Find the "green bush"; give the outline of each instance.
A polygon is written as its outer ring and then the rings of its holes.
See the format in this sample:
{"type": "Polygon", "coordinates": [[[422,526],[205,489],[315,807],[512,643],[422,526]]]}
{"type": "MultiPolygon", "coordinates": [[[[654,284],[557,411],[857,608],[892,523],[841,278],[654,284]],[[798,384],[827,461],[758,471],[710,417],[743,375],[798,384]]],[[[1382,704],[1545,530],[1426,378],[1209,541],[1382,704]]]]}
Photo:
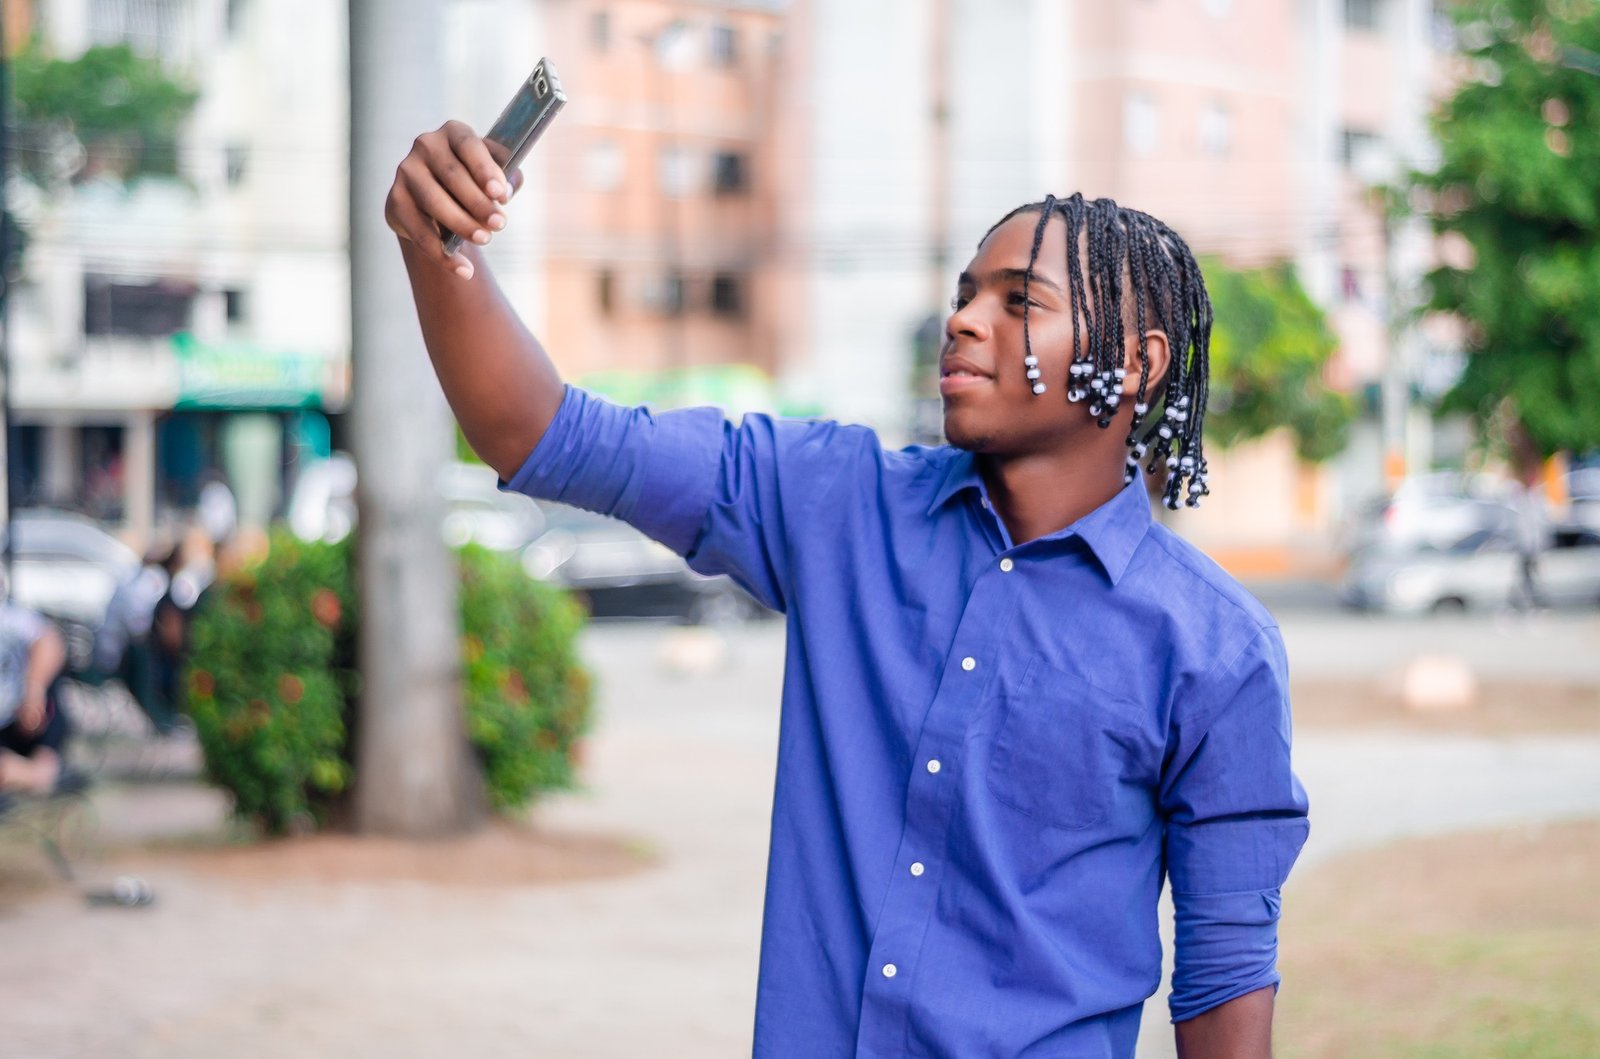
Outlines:
{"type": "MultiPolygon", "coordinates": [[[[213,585],[196,611],[186,683],[188,708],[201,740],[208,777],[235,796],[235,811],[273,833],[321,824],[355,778],[350,734],[355,717],[357,608],[353,544],[304,543],[283,531],[273,534],[266,559],[213,585]]],[[[592,694],[589,676],[576,659],[575,640],[583,622],[582,611],[561,591],[529,579],[513,559],[477,548],[460,551],[463,682],[468,732],[482,765],[488,800],[502,811],[525,807],[542,792],[572,785],[574,752],[589,723],[592,694]]]]}

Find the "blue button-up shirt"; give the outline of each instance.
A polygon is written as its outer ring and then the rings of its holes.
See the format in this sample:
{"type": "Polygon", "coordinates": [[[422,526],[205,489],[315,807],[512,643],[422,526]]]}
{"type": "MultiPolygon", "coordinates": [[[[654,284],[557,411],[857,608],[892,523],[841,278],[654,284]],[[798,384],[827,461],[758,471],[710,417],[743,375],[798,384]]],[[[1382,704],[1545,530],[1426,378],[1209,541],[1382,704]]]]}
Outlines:
{"type": "Polygon", "coordinates": [[[1214,563],[1154,520],[1138,482],[1065,530],[1017,545],[992,510],[972,455],[946,446],[886,450],[869,428],[750,415],[737,427],[711,408],[657,413],[615,405],[570,387],[550,428],[507,487],[622,518],[685,556],[696,571],[728,574],[787,619],[788,640],[754,1042],[756,1056],[1132,1057],[1143,1003],[1158,988],[1162,963],[1156,908],[1164,877],[1171,885],[1177,923],[1171,1013],[1176,1022],[1278,981],[1275,966],[1279,890],[1307,835],[1307,797],[1291,771],[1285,651],[1271,616],[1214,563]]]}

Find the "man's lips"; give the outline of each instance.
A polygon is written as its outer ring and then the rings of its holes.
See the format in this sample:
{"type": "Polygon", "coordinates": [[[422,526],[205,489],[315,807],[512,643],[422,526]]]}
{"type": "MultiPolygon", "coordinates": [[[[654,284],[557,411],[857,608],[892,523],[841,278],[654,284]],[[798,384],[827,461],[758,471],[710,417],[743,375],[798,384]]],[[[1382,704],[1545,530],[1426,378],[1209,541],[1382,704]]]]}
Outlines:
{"type": "Polygon", "coordinates": [[[963,372],[957,372],[941,376],[939,384],[939,389],[942,396],[948,396],[969,391],[982,386],[992,385],[994,380],[987,376],[979,375],[963,372]]]}
{"type": "Polygon", "coordinates": [[[942,396],[947,396],[968,391],[976,387],[994,383],[993,377],[983,372],[975,365],[961,357],[951,357],[942,362],[939,389],[942,396]]]}

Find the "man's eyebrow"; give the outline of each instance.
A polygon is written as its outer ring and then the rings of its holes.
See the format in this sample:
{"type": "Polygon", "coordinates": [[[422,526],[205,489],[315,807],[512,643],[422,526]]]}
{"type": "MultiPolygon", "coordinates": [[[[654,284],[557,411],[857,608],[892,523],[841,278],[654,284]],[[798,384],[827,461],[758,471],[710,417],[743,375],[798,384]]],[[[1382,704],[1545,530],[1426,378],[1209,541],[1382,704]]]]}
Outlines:
{"type": "Polygon", "coordinates": [[[991,273],[991,281],[996,282],[1019,281],[1026,279],[1031,283],[1041,285],[1060,294],[1062,289],[1055,282],[1036,270],[1032,272],[1030,279],[1028,269],[1010,268],[1000,268],[991,273]]]}
{"type": "MultiPolygon", "coordinates": [[[[1019,282],[1028,277],[1028,270],[1017,268],[999,268],[990,273],[990,281],[994,283],[1019,282]]],[[[1064,293],[1057,283],[1035,270],[1028,283],[1042,286],[1059,294],[1064,293]]],[[[964,271],[958,275],[958,286],[978,286],[978,280],[971,273],[964,271]]]]}

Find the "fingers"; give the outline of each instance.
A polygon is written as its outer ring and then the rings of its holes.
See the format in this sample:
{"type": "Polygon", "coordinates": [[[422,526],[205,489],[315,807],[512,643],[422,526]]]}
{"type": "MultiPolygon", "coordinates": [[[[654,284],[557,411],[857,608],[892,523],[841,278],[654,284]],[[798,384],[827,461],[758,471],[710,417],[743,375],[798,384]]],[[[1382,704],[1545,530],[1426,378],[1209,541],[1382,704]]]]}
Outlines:
{"type": "Polygon", "coordinates": [[[472,263],[463,255],[445,253],[441,242],[450,232],[478,245],[488,244],[492,232],[504,229],[507,220],[501,209],[521,179],[508,177],[494,160],[487,145],[467,125],[451,121],[436,131],[417,137],[410,152],[397,169],[396,178],[385,207],[386,221],[397,235],[412,242],[428,258],[468,279],[473,273],[472,263]]]}
{"type": "MultiPolygon", "coordinates": [[[[494,203],[503,205],[508,202],[513,186],[495,159],[488,144],[463,123],[451,121],[442,127],[446,142],[454,159],[464,172],[464,179],[469,180],[489,211],[487,214],[474,208],[474,214],[487,223],[494,212],[494,203]]],[[[463,198],[462,203],[472,209],[474,204],[463,198]]]]}
{"type": "Polygon", "coordinates": [[[399,237],[410,242],[422,256],[468,280],[474,272],[471,262],[460,252],[452,254],[445,251],[440,227],[450,227],[446,221],[436,221],[437,213],[443,213],[469,232],[476,230],[476,225],[434,181],[408,174],[403,163],[386,205],[386,221],[399,237]],[[418,194],[433,196],[431,203],[418,200],[418,194]],[[419,184],[430,191],[417,192],[414,187],[419,184]]]}

